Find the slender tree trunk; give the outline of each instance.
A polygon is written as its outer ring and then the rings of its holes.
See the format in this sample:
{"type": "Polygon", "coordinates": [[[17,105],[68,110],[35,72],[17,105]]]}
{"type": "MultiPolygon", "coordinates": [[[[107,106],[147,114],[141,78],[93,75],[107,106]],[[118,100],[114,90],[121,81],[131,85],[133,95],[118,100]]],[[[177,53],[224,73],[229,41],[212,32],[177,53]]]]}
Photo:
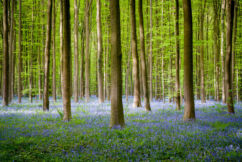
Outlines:
{"type": "Polygon", "coordinates": [[[184,116],[184,120],[190,120],[195,119],[194,96],[193,93],[193,51],[192,53],[193,47],[192,27],[192,17],[191,0],[183,0],[184,20],[184,93],[185,101],[184,116]]]}
{"type": "Polygon", "coordinates": [[[34,30],[34,6],[35,2],[33,0],[32,13],[32,24],[31,39],[31,51],[29,61],[30,61],[29,74],[29,100],[32,104],[33,99],[32,101],[32,96],[33,80],[33,65],[34,49],[34,32],[33,34],[34,30]]]}
{"type": "Polygon", "coordinates": [[[233,98],[232,79],[232,71],[231,67],[232,61],[232,40],[233,26],[234,8],[234,0],[228,0],[226,6],[226,27],[226,48],[225,67],[225,77],[226,91],[226,95],[228,110],[229,113],[235,113],[234,111],[233,98]]]}
{"type": "Polygon", "coordinates": [[[149,58],[149,77],[150,81],[149,83],[149,87],[150,95],[149,93],[150,97],[150,100],[151,102],[153,97],[152,94],[153,96],[152,92],[153,94],[152,85],[152,67],[153,69],[152,64],[152,56],[153,46],[152,42],[153,38],[153,31],[152,27],[153,29],[152,14],[152,0],[150,0],[150,49],[149,53],[150,51],[149,58]]]}
{"type": "Polygon", "coordinates": [[[62,64],[63,62],[62,69],[62,85],[63,89],[62,93],[63,99],[63,107],[64,115],[63,120],[66,121],[70,121],[71,119],[71,40],[70,21],[70,4],[69,0],[62,0],[63,14],[63,41],[62,64]]]}
{"type": "Polygon", "coordinates": [[[143,90],[144,98],[145,108],[147,111],[151,111],[149,98],[149,94],[147,80],[147,71],[145,59],[145,53],[144,32],[143,14],[143,6],[142,4],[143,0],[139,0],[139,23],[140,35],[140,39],[141,55],[141,70],[142,76],[143,90]]]}
{"type": "Polygon", "coordinates": [[[225,0],[222,0],[221,17],[221,44],[220,51],[221,55],[222,73],[222,99],[223,103],[226,103],[225,87],[225,83],[224,68],[224,25],[225,9],[225,0]]]}
{"type": "Polygon", "coordinates": [[[53,54],[52,61],[53,59],[52,66],[52,93],[53,101],[56,102],[56,55],[55,50],[56,52],[55,45],[55,41],[56,29],[55,25],[56,21],[56,13],[55,0],[53,0],[53,20],[52,24],[53,30],[53,41],[52,39],[53,43],[52,41],[53,45],[53,54]]]}
{"type": "Polygon", "coordinates": [[[125,124],[124,119],[123,109],[122,98],[122,70],[121,65],[122,61],[121,46],[121,42],[120,31],[121,33],[120,26],[120,15],[119,0],[112,0],[111,2],[110,0],[111,30],[111,70],[112,68],[111,75],[111,115],[110,126],[111,128],[115,128],[124,127],[125,124]]]}
{"type": "Polygon", "coordinates": [[[82,99],[84,95],[84,29],[82,29],[81,36],[82,36],[81,41],[81,56],[80,71],[80,98],[82,99]]]}
{"type": "Polygon", "coordinates": [[[3,88],[3,100],[2,102],[3,106],[8,106],[9,102],[9,50],[8,33],[8,7],[7,0],[3,0],[3,88]]]}
{"type": "Polygon", "coordinates": [[[179,0],[176,0],[176,19],[175,17],[176,22],[176,26],[175,30],[176,36],[176,109],[178,110],[182,109],[180,107],[180,76],[179,78],[180,72],[179,66],[180,56],[180,52],[179,35],[179,0]]]}
{"type": "Polygon", "coordinates": [[[234,3],[235,3],[234,6],[234,11],[233,26],[232,45],[233,43],[232,54],[232,68],[231,66],[232,70],[232,86],[233,92],[236,90],[234,84],[235,76],[234,78],[236,61],[235,59],[236,57],[236,41],[237,35],[236,37],[237,33],[237,17],[238,5],[238,1],[235,0],[234,3]]]}
{"type": "Polygon", "coordinates": [[[130,2],[130,6],[131,12],[130,11],[131,21],[131,31],[132,37],[131,35],[132,49],[133,66],[133,70],[134,86],[134,98],[133,107],[139,107],[141,106],[140,93],[140,88],[139,71],[139,63],[137,51],[137,44],[136,27],[135,9],[135,0],[131,0],[130,2]]]}
{"type": "Polygon", "coordinates": [[[200,51],[201,49],[200,61],[201,77],[201,102],[204,103],[206,102],[205,87],[204,76],[205,78],[204,73],[204,14],[206,6],[206,0],[205,0],[202,7],[200,22],[200,40],[202,41],[201,43],[201,47],[200,51]]]}
{"type": "Polygon", "coordinates": [[[91,2],[90,4],[89,0],[86,0],[85,13],[85,36],[86,40],[85,57],[85,98],[86,102],[88,102],[90,97],[90,91],[89,93],[90,89],[89,87],[90,81],[90,62],[89,45],[89,19],[90,11],[89,13],[91,2]]]}
{"type": "Polygon", "coordinates": [[[79,16],[78,17],[79,12],[78,9],[77,0],[74,0],[74,100],[77,104],[78,100],[78,65],[79,59],[78,42],[78,28],[79,20],[78,22],[79,16]]]}
{"type": "Polygon", "coordinates": [[[125,86],[126,99],[126,102],[128,102],[129,90],[129,82],[130,68],[130,62],[131,52],[131,48],[130,51],[128,53],[128,60],[126,72],[125,84],[126,88],[125,86]]]}
{"type": "MultiPolygon", "coordinates": [[[[62,0],[60,0],[60,60],[61,66],[60,70],[61,68],[60,72],[61,71],[60,75],[61,75],[61,84],[63,81],[62,80],[63,77],[62,76],[63,62],[63,57],[62,59],[63,53],[63,5],[62,0]]],[[[63,90],[62,83],[61,86],[61,94],[63,94],[63,90]]]]}
{"type": "Polygon", "coordinates": [[[22,44],[21,46],[22,40],[22,31],[21,33],[22,27],[22,19],[21,21],[22,16],[21,12],[22,0],[19,0],[19,48],[18,63],[18,103],[21,103],[22,89],[22,79],[21,75],[22,71],[22,44]]]}
{"type": "Polygon", "coordinates": [[[49,72],[50,54],[51,36],[52,18],[52,0],[48,0],[48,16],[47,21],[48,19],[47,26],[46,38],[45,53],[45,59],[44,76],[44,86],[43,103],[43,109],[44,111],[48,111],[49,109],[49,94],[48,90],[49,86],[49,72]]]}
{"type": "MultiPolygon", "coordinates": [[[[42,64],[41,57],[40,46],[38,46],[38,88],[39,100],[42,100],[42,64]]],[[[41,28],[41,24],[40,21],[41,19],[39,18],[38,20],[39,26],[37,27],[41,28]]],[[[39,30],[38,34],[39,36],[41,35],[41,31],[39,30]]],[[[40,13],[39,11],[38,13],[38,17],[40,17],[40,13]]],[[[40,44],[40,39],[38,39],[38,43],[40,44]]],[[[40,5],[40,2],[38,2],[38,5],[40,5]]]]}
{"type": "Polygon", "coordinates": [[[102,33],[101,16],[101,4],[100,0],[97,0],[97,18],[96,16],[97,24],[97,31],[98,47],[98,59],[97,63],[98,73],[98,93],[99,103],[103,103],[104,102],[103,85],[103,79],[102,62],[103,62],[102,59],[103,50],[102,45],[102,33]]]}
{"type": "Polygon", "coordinates": [[[213,4],[214,14],[215,14],[214,19],[214,29],[213,33],[214,31],[213,37],[214,35],[214,43],[215,47],[214,48],[215,52],[214,50],[215,56],[215,91],[216,96],[215,96],[217,101],[221,100],[220,99],[219,90],[220,85],[219,87],[219,67],[220,69],[219,60],[219,48],[220,50],[219,46],[220,42],[219,44],[219,32],[220,34],[219,27],[219,13],[220,13],[218,9],[219,9],[219,4],[217,0],[214,0],[213,4]]]}
{"type": "Polygon", "coordinates": [[[14,47],[14,15],[15,1],[13,0],[11,0],[11,13],[10,18],[11,16],[10,21],[11,21],[10,24],[9,41],[9,76],[10,74],[9,81],[9,100],[8,98],[9,103],[11,102],[13,94],[12,95],[13,91],[13,83],[14,81],[12,77],[13,71],[14,71],[13,66],[14,50],[13,45],[14,47]]]}

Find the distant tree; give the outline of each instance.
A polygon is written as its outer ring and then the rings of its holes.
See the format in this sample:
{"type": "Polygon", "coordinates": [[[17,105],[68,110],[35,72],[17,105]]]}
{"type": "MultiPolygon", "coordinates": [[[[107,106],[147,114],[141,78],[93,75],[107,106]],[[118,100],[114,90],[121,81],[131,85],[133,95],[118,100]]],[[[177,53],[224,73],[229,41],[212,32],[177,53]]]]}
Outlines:
{"type": "Polygon", "coordinates": [[[221,68],[222,72],[221,70],[222,74],[222,99],[223,103],[226,103],[225,85],[225,81],[224,68],[224,25],[225,9],[225,0],[222,0],[221,7],[221,44],[220,48],[221,58],[221,64],[222,64],[221,68]]]}
{"type": "Polygon", "coordinates": [[[175,20],[176,26],[175,30],[176,36],[176,109],[179,110],[180,110],[180,62],[179,64],[180,60],[180,52],[179,35],[179,0],[176,0],[176,15],[175,20]]]}
{"type": "Polygon", "coordinates": [[[200,54],[200,61],[201,77],[201,102],[204,103],[206,102],[205,88],[204,69],[204,15],[206,7],[206,0],[204,0],[201,7],[200,20],[200,39],[202,42],[201,41],[200,54]]]}
{"type": "Polygon", "coordinates": [[[21,75],[22,71],[22,13],[21,15],[22,9],[22,0],[19,0],[19,40],[18,44],[19,42],[19,47],[18,62],[18,103],[21,103],[22,91],[22,79],[21,75]]]}
{"type": "Polygon", "coordinates": [[[149,57],[149,88],[150,94],[149,92],[150,98],[150,100],[151,102],[153,97],[152,92],[153,94],[152,85],[152,72],[153,70],[152,71],[153,66],[152,68],[153,60],[152,62],[153,58],[152,56],[153,48],[153,42],[152,44],[153,38],[153,27],[152,14],[153,10],[152,12],[152,0],[150,0],[150,45],[149,54],[150,52],[149,57]]]}
{"type": "Polygon", "coordinates": [[[228,109],[229,114],[230,113],[235,113],[234,110],[233,100],[232,77],[232,56],[232,40],[233,26],[234,8],[234,0],[228,0],[226,6],[226,48],[225,67],[225,77],[226,93],[226,97],[228,109]]]}
{"type": "Polygon", "coordinates": [[[220,86],[219,82],[220,72],[219,74],[220,69],[219,54],[219,46],[220,44],[219,39],[220,27],[219,29],[220,17],[220,5],[219,0],[213,0],[213,5],[214,17],[213,30],[214,46],[215,63],[215,98],[218,102],[220,100],[220,96],[219,87],[220,86]]]}
{"type": "Polygon", "coordinates": [[[89,88],[90,82],[90,61],[89,44],[89,17],[91,8],[91,4],[90,0],[86,0],[85,3],[85,36],[86,40],[85,53],[85,98],[86,102],[88,102],[90,97],[90,86],[89,88]]]}
{"type": "Polygon", "coordinates": [[[184,95],[185,99],[184,116],[184,120],[190,120],[195,119],[194,97],[193,92],[193,46],[192,27],[192,17],[191,0],[183,0],[184,20],[184,95]]]}
{"type": "Polygon", "coordinates": [[[103,84],[103,80],[102,63],[103,62],[102,59],[103,48],[102,45],[102,33],[101,16],[101,4],[100,0],[97,0],[97,18],[96,16],[97,24],[97,36],[98,46],[97,50],[98,54],[97,68],[98,72],[98,93],[99,103],[103,103],[104,101],[103,84]]]}
{"type": "Polygon", "coordinates": [[[137,44],[136,27],[135,9],[135,0],[130,0],[130,7],[131,11],[130,15],[131,19],[131,34],[132,50],[133,68],[134,87],[134,98],[133,107],[141,107],[140,92],[140,88],[139,71],[139,62],[137,50],[137,44]]]}
{"type": "Polygon", "coordinates": [[[140,39],[141,55],[141,65],[142,81],[143,92],[144,96],[145,108],[147,111],[151,111],[149,98],[149,94],[147,80],[147,69],[145,59],[145,50],[144,35],[144,31],[143,14],[143,0],[139,0],[139,23],[140,35],[140,39]]]}
{"type": "Polygon", "coordinates": [[[52,61],[52,96],[54,101],[56,101],[56,51],[55,53],[56,49],[56,42],[55,44],[56,40],[55,42],[56,34],[56,9],[55,0],[53,0],[53,17],[52,22],[53,20],[52,24],[53,32],[53,37],[52,41],[53,49],[52,54],[53,52],[52,61]]]}
{"type": "Polygon", "coordinates": [[[74,0],[74,90],[73,88],[74,92],[74,101],[77,102],[78,102],[78,74],[79,64],[78,66],[79,59],[78,42],[78,30],[79,20],[78,22],[79,16],[79,10],[77,2],[77,0],[74,0]]]}
{"type": "Polygon", "coordinates": [[[66,121],[70,121],[71,119],[71,40],[70,21],[70,4],[69,0],[61,0],[62,5],[63,9],[63,42],[62,61],[62,89],[63,105],[64,115],[63,120],[66,121]]]}
{"type": "Polygon", "coordinates": [[[111,25],[111,114],[110,127],[113,128],[120,127],[124,127],[125,124],[124,119],[123,109],[122,98],[122,73],[121,64],[122,60],[121,47],[121,42],[120,31],[121,33],[120,26],[120,15],[119,0],[112,0],[111,2],[110,0],[110,5],[111,25]]]}
{"type": "Polygon", "coordinates": [[[9,19],[8,14],[8,2],[7,0],[3,0],[3,52],[4,50],[3,57],[3,103],[2,101],[3,106],[8,106],[9,102],[9,48],[8,31],[8,24],[9,26],[8,19],[9,19]]]}
{"type": "Polygon", "coordinates": [[[44,75],[44,86],[43,103],[43,109],[44,111],[48,111],[49,109],[49,93],[48,89],[49,85],[49,74],[50,54],[51,35],[52,17],[52,0],[48,0],[48,8],[47,15],[48,13],[47,22],[47,27],[45,47],[45,58],[44,75]]]}

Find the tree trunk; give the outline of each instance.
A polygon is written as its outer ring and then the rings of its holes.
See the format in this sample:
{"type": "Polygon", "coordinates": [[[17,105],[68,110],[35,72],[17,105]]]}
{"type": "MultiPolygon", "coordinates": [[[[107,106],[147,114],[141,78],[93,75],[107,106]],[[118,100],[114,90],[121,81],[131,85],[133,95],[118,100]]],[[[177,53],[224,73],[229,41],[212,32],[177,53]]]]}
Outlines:
{"type": "Polygon", "coordinates": [[[194,97],[193,92],[193,47],[192,28],[192,17],[191,0],[183,0],[184,20],[184,95],[185,99],[184,116],[184,120],[191,120],[195,119],[194,97]]]}
{"type": "Polygon", "coordinates": [[[53,54],[52,61],[53,59],[52,66],[52,93],[53,101],[56,102],[56,60],[55,45],[55,40],[56,30],[55,26],[56,18],[56,13],[55,0],[53,0],[53,21],[52,23],[53,27],[52,25],[53,29],[53,43],[52,41],[53,45],[53,54]]]}
{"type": "Polygon", "coordinates": [[[49,90],[48,92],[49,84],[49,69],[50,57],[50,53],[51,35],[52,17],[52,0],[48,0],[48,9],[47,14],[48,12],[48,16],[47,21],[48,19],[47,26],[46,38],[45,51],[45,58],[44,75],[44,86],[43,103],[43,109],[44,111],[48,111],[49,109],[49,90]]]}
{"type": "Polygon", "coordinates": [[[8,5],[7,0],[3,0],[3,88],[3,100],[2,102],[3,106],[8,106],[9,102],[9,50],[8,33],[8,5]]]}
{"type": "Polygon", "coordinates": [[[225,77],[226,91],[226,95],[228,110],[229,113],[235,113],[234,110],[233,99],[232,80],[232,70],[231,66],[232,62],[232,38],[233,26],[234,8],[234,0],[228,0],[226,6],[226,27],[226,48],[225,67],[225,77]]]}
{"type": "Polygon", "coordinates": [[[78,15],[79,11],[78,10],[77,0],[74,0],[74,100],[77,104],[78,100],[78,64],[79,60],[78,43],[78,28],[79,20],[78,22],[79,17],[78,15]]]}
{"type": "Polygon", "coordinates": [[[89,13],[91,2],[90,4],[89,0],[86,0],[85,13],[85,36],[86,40],[85,57],[85,98],[86,102],[88,102],[90,97],[90,91],[89,93],[90,89],[89,87],[90,81],[90,62],[89,45],[89,19],[90,11],[89,13]]]}
{"type": "Polygon", "coordinates": [[[205,77],[204,74],[204,14],[206,6],[206,0],[205,0],[203,5],[202,8],[200,20],[200,40],[202,41],[201,43],[201,47],[200,51],[201,53],[200,57],[200,61],[201,77],[201,102],[204,103],[206,102],[205,88],[204,77],[205,77]]]}
{"type": "Polygon", "coordinates": [[[141,107],[140,94],[140,88],[139,71],[139,63],[137,51],[137,44],[136,27],[135,9],[135,0],[131,0],[130,2],[130,6],[131,12],[130,11],[131,25],[131,33],[132,51],[133,65],[133,69],[134,87],[134,98],[133,107],[141,107]]]}
{"type": "Polygon", "coordinates": [[[102,45],[102,33],[101,16],[101,4],[100,0],[97,0],[97,18],[96,16],[97,24],[97,31],[98,47],[97,51],[98,55],[97,65],[98,71],[98,93],[99,103],[103,103],[104,101],[103,84],[103,77],[102,64],[103,60],[102,59],[103,50],[102,45]]]}
{"type": "Polygon", "coordinates": [[[63,107],[64,115],[63,120],[66,121],[70,121],[71,119],[71,40],[70,21],[70,4],[69,0],[62,0],[63,14],[63,41],[62,64],[62,85],[63,89],[62,93],[63,99],[63,107]]]}
{"type": "MultiPolygon", "coordinates": [[[[63,57],[62,59],[63,53],[63,8],[62,4],[63,6],[62,0],[60,0],[60,63],[61,65],[60,70],[61,68],[60,72],[61,70],[60,74],[61,78],[61,83],[64,82],[62,80],[62,76],[63,62],[63,57]]],[[[61,85],[61,94],[63,93],[63,89],[62,84],[61,85]]]]}
{"type": "Polygon", "coordinates": [[[150,95],[149,93],[150,97],[150,100],[151,102],[153,97],[152,94],[153,96],[152,92],[153,94],[152,85],[152,57],[153,45],[152,47],[153,43],[152,45],[153,34],[153,30],[152,27],[153,29],[152,14],[152,0],[150,0],[150,49],[149,53],[150,51],[149,58],[149,77],[150,81],[149,83],[149,87],[150,95]]]}
{"type": "Polygon", "coordinates": [[[126,72],[125,83],[125,88],[126,98],[126,102],[128,102],[129,90],[129,82],[130,68],[130,59],[131,55],[130,57],[131,53],[131,49],[128,53],[128,59],[126,72]]]}
{"type": "Polygon", "coordinates": [[[84,29],[82,29],[81,34],[81,56],[80,71],[80,98],[82,99],[84,95],[84,29]]]}
{"type": "Polygon", "coordinates": [[[222,0],[222,4],[221,8],[222,6],[221,13],[221,44],[220,51],[221,55],[222,73],[222,99],[223,103],[226,103],[225,87],[225,83],[224,68],[224,25],[225,9],[225,0],[222,0]]]}
{"type": "Polygon", "coordinates": [[[232,70],[231,68],[232,72],[232,86],[233,92],[236,90],[234,84],[235,77],[234,77],[235,72],[236,58],[235,60],[236,56],[236,41],[237,35],[236,37],[237,33],[237,21],[238,1],[235,0],[234,3],[235,3],[234,6],[234,11],[233,26],[232,45],[233,43],[232,54],[232,68],[231,66],[232,70]]]}
{"type": "Polygon", "coordinates": [[[9,73],[10,77],[9,78],[9,97],[8,101],[11,102],[13,94],[13,81],[14,83],[13,76],[12,78],[14,71],[13,73],[14,69],[13,65],[14,51],[14,47],[13,49],[14,45],[14,15],[15,1],[13,0],[11,0],[11,10],[10,29],[9,38],[10,36],[9,41],[9,73]]]}
{"type": "Polygon", "coordinates": [[[219,70],[220,66],[219,59],[219,48],[220,50],[219,46],[220,42],[219,44],[219,15],[220,14],[219,9],[219,4],[217,0],[214,0],[213,3],[213,8],[215,16],[214,17],[214,29],[213,33],[214,39],[214,43],[215,47],[214,48],[215,52],[214,50],[215,56],[215,90],[216,94],[215,96],[217,101],[221,100],[220,99],[219,90],[220,85],[219,87],[219,70]]]}
{"type": "Polygon", "coordinates": [[[143,9],[142,0],[139,0],[139,23],[140,35],[140,39],[141,55],[141,70],[142,76],[143,90],[144,98],[145,108],[147,111],[151,111],[149,98],[149,94],[147,80],[147,71],[145,59],[145,53],[144,32],[143,14],[143,9]]]}
{"type": "Polygon", "coordinates": [[[121,42],[120,31],[121,33],[120,26],[120,15],[119,0],[112,0],[111,2],[110,0],[110,5],[111,25],[111,76],[111,115],[110,126],[111,128],[115,128],[124,127],[125,124],[124,119],[123,109],[122,98],[122,73],[121,62],[122,64],[121,42]]]}
{"type": "Polygon", "coordinates": [[[18,63],[18,103],[21,103],[22,89],[22,80],[21,76],[22,70],[22,44],[21,46],[22,40],[22,31],[21,33],[22,28],[22,24],[21,17],[22,17],[21,12],[22,0],[19,0],[19,48],[18,63]]]}
{"type": "Polygon", "coordinates": [[[176,63],[176,109],[178,110],[182,109],[180,107],[180,79],[179,74],[180,76],[180,71],[179,67],[180,67],[179,63],[180,59],[180,52],[179,35],[179,0],[176,0],[176,16],[175,20],[176,24],[175,30],[176,36],[176,61],[175,59],[176,63]]]}
{"type": "Polygon", "coordinates": [[[33,0],[32,13],[32,24],[31,39],[31,51],[29,61],[30,61],[29,68],[30,72],[29,70],[29,100],[32,104],[32,96],[33,80],[33,65],[34,49],[34,32],[33,34],[34,30],[34,2],[33,0]]]}

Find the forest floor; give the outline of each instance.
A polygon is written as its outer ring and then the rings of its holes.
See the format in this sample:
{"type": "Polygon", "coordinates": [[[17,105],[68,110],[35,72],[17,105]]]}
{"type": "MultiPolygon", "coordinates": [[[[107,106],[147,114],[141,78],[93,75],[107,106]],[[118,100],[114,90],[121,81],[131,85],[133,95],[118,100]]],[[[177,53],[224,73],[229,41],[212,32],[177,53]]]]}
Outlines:
{"type": "Polygon", "coordinates": [[[213,101],[209,101],[202,105],[200,101],[196,101],[196,122],[183,122],[183,110],[179,111],[175,111],[175,104],[168,103],[164,103],[157,101],[151,103],[152,112],[148,113],[142,108],[132,108],[132,97],[128,103],[123,100],[126,127],[122,130],[112,129],[109,128],[110,113],[110,101],[99,105],[97,98],[92,97],[89,103],[80,100],[79,104],[72,102],[72,120],[69,122],[62,122],[62,100],[56,102],[50,101],[50,112],[42,112],[42,101],[35,100],[31,105],[25,97],[22,104],[17,104],[17,99],[8,107],[0,107],[0,161],[141,161],[174,160],[203,161],[234,160],[238,161],[242,159],[242,103],[235,105],[235,115],[228,114],[226,105],[213,101]]]}

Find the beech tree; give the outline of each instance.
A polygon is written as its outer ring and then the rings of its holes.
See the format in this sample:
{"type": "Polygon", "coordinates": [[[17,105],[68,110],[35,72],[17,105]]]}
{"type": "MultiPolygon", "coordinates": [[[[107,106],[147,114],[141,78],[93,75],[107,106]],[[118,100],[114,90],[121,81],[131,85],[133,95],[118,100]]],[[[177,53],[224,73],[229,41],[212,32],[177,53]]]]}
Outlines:
{"type": "Polygon", "coordinates": [[[4,56],[3,61],[3,100],[2,105],[4,106],[8,106],[9,102],[9,50],[8,33],[8,24],[9,26],[8,19],[8,10],[9,10],[8,6],[8,2],[7,0],[3,0],[3,42],[4,40],[3,45],[4,56]]]}
{"type": "Polygon", "coordinates": [[[144,96],[145,108],[147,111],[151,111],[149,98],[149,94],[147,80],[147,69],[145,59],[145,50],[144,35],[144,31],[143,14],[143,0],[139,0],[139,23],[140,35],[140,39],[141,55],[141,65],[142,81],[143,92],[144,96]]]}
{"type": "Polygon", "coordinates": [[[124,127],[125,123],[124,120],[123,108],[122,99],[122,71],[121,67],[122,57],[121,51],[120,22],[120,15],[119,0],[113,0],[111,1],[110,2],[110,7],[111,35],[111,114],[110,127],[113,128],[124,127]]]}
{"type": "Polygon", "coordinates": [[[184,113],[184,120],[190,120],[195,119],[195,109],[194,104],[193,85],[193,49],[192,22],[192,15],[191,0],[183,0],[184,20],[184,96],[185,100],[184,113]]]}
{"type": "Polygon", "coordinates": [[[132,51],[133,65],[133,69],[134,87],[134,96],[133,107],[141,107],[140,92],[140,88],[139,71],[139,63],[137,49],[137,44],[136,27],[135,9],[135,0],[130,0],[130,5],[131,13],[130,11],[131,23],[131,37],[132,51]]]}
{"type": "Polygon", "coordinates": [[[226,97],[228,109],[229,114],[230,113],[235,113],[234,111],[233,98],[233,94],[232,83],[233,85],[232,78],[232,40],[233,26],[234,8],[234,0],[228,0],[226,4],[226,42],[226,48],[225,67],[225,77],[226,93],[226,97]]]}
{"type": "Polygon", "coordinates": [[[63,119],[65,121],[70,121],[71,119],[71,40],[70,21],[70,4],[69,0],[61,0],[62,5],[63,9],[62,7],[63,27],[63,34],[62,32],[63,38],[63,42],[62,61],[62,83],[61,81],[62,87],[63,107],[64,114],[63,119]]]}
{"type": "Polygon", "coordinates": [[[103,51],[102,44],[102,33],[101,16],[101,4],[100,0],[97,0],[97,14],[96,18],[97,22],[97,37],[98,45],[97,49],[98,55],[97,61],[98,75],[98,93],[99,103],[103,103],[104,102],[103,85],[103,80],[102,63],[103,65],[102,56],[103,51]]]}
{"type": "Polygon", "coordinates": [[[47,26],[46,38],[45,47],[45,55],[44,78],[44,86],[43,103],[43,109],[44,111],[48,111],[49,109],[49,90],[48,92],[49,84],[49,74],[50,54],[51,35],[52,21],[52,0],[48,0],[48,10],[47,12],[48,16],[47,21],[48,19],[47,26]]]}

